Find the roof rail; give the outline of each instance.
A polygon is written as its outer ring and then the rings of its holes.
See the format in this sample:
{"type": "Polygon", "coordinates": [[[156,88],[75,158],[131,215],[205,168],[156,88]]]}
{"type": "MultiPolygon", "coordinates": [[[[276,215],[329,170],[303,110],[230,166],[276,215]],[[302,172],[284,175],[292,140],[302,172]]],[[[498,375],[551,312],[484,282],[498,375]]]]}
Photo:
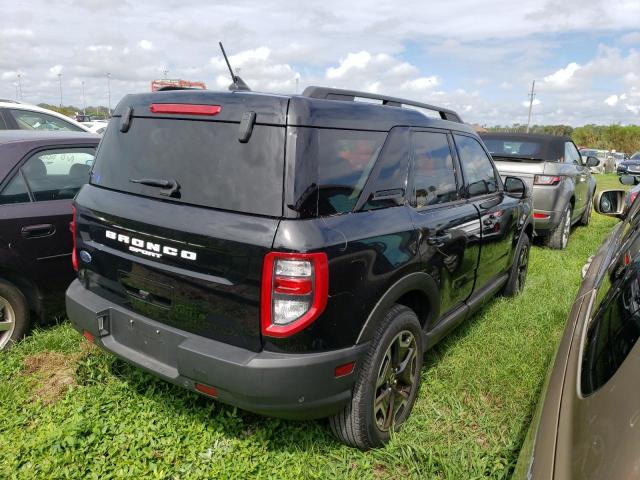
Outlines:
{"type": "Polygon", "coordinates": [[[379,100],[386,106],[402,107],[404,105],[430,110],[438,113],[442,119],[460,123],[464,123],[460,117],[455,111],[431,105],[401,98],[386,96],[373,93],[316,86],[309,86],[303,91],[302,96],[321,99],[344,101],[355,101],[356,98],[364,98],[368,99],[379,100]]]}

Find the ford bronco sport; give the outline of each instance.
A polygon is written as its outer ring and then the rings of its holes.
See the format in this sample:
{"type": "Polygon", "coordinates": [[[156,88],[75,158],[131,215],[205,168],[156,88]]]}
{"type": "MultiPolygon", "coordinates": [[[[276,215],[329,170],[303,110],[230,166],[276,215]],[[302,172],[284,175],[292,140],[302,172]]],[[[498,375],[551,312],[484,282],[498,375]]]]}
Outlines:
{"type": "Polygon", "coordinates": [[[521,180],[508,177],[502,182],[481,140],[453,111],[397,98],[311,86],[299,97],[246,92],[168,91],[126,96],[119,104],[98,151],[90,182],[76,197],[73,225],[78,273],[66,296],[68,317],[74,326],[98,346],[168,381],[253,412],[292,419],[330,417],[331,429],[342,442],[363,449],[383,445],[408,417],[419,389],[424,352],[496,294],[515,295],[524,287],[532,232],[531,206],[527,188],[521,180]]]}

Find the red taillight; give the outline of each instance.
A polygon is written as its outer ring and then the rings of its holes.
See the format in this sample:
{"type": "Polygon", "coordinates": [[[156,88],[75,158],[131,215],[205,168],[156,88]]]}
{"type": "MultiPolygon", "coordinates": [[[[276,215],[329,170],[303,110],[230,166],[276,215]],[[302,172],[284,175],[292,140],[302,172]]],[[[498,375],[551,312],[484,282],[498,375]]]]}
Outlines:
{"type": "Polygon", "coordinates": [[[630,199],[629,204],[633,204],[638,194],[638,192],[637,191],[630,193],[630,199]]]}
{"type": "Polygon", "coordinates": [[[77,224],[76,219],[76,210],[75,206],[72,206],[72,220],[69,226],[72,237],[72,259],[71,257],[73,269],[77,272],[78,270],[78,263],[76,241],[77,224]]]}
{"type": "Polygon", "coordinates": [[[211,116],[216,115],[221,112],[222,107],[217,105],[184,104],[154,104],[156,103],[150,105],[150,111],[153,113],[180,114],[197,115],[206,115],[211,116]]]}
{"type": "Polygon", "coordinates": [[[550,215],[541,213],[534,213],[533,216],[534,219],[546,219],[550,218],[550,215]]]}
{"type": "Polygon", "coordinates": [[[199,383],[195,383],[195,388],[200,392],[215,398],[216,396],[217,398],[218,393],[217,389],[214,387],[199,383]]]}
{"type": "Polygon", "coordinates": [[[261,329],[263,335],[273,337],[287,337],[300,331],[316,320],[326,307],[328,295],[328,260],[325,253],[290,253],[270,252],[264,257],[261,291],[261,329]]]}
{"type": "Polygon", "coordinates": [[[558,176],[544,175],[534,175],[534,185],[545,185],[550,186],[559,184],[563,177],[558,176]]]}

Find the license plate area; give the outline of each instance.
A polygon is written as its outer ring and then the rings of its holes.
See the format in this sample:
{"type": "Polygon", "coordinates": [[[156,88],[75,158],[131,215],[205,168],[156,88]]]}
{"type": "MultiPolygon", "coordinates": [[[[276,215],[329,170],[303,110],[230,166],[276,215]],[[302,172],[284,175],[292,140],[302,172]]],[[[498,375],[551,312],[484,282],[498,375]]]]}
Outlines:
{"type": "Polygon", "coordinates": [[[175,353],[179,344],[184,341],[184,337],[160,326],[155,325],[150,322],[133,317],[116,310],[112,310],[111,321],[111,333],[115,341],[120,344],[165,364],[175,366],[175,353]]]}

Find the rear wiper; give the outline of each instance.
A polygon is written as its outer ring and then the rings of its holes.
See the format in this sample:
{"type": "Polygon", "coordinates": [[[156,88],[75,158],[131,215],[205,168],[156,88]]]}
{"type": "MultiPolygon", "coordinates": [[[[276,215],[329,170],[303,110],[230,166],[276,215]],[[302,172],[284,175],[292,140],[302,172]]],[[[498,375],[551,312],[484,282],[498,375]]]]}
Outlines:
{"type": "Polygon", "coordinates": [[[180,189],[181,187],[177,180],[173,179],[168,180],[166,179],[142,178],[144,179],[129,179],[130,182],[163,189],[159,194],[176,198],[180,198],[180,189]]]}

